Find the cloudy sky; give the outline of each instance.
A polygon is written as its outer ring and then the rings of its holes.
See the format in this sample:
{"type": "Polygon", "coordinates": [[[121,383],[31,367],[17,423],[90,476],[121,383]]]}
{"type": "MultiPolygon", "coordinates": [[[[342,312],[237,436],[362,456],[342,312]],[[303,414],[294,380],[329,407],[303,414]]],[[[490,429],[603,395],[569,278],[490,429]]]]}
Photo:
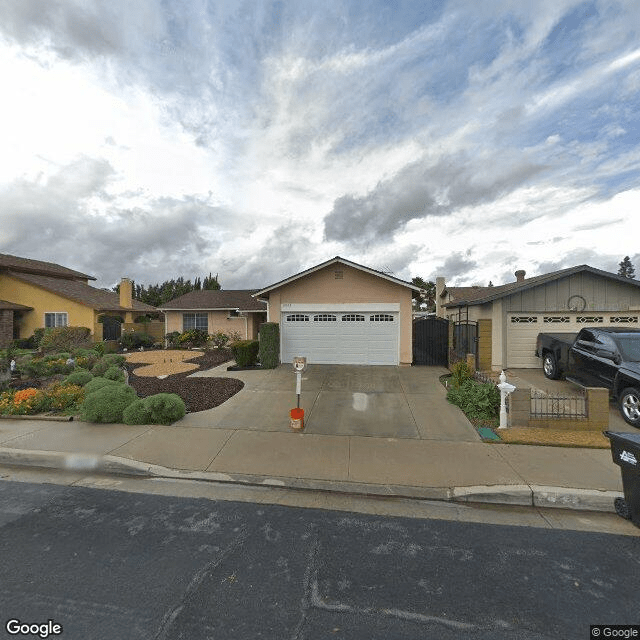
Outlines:
{"type": "Polygon", "coordinates": [[[636,0],[535,0],[322,0],[136,0],[3,0],[0,6],[0,252],[55,262],[97,276],[99,286],[112,286],[124,275],[147,285],[182,275],[187,278],[218,272],[223,288],[259,288],[337,255],[405,278],[445,276],[449,284],[465,285],[510,282],[519,267],[531,275],[584,263],[615,272],[626,254],[640,271],[640,3],[636,0]]]}

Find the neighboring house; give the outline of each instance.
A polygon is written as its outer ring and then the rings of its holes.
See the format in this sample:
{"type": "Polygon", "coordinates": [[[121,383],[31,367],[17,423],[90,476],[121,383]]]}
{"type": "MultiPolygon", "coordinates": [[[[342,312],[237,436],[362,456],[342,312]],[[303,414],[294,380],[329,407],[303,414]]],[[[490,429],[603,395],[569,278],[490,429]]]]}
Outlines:
{"type": "Polygon", "coordinates": [[[90,329],[95,341],[103,340],[102,325],[99,319],[104,315],[116,315],[132,326],[136,316],[150,312],[156,312],[155,308],[131,299],[131,281],[122,279],[120,295],[90,286],[88,280],[96,280],[92,276],[52,263],[0,254],[0,346],[7,346],[14,338],[29,338],[36,329],[61,326],[84,326],[90,329]]]}
{"type": "Polygon", "coordinates": [[[280,323],[281,363],[291,362],[295,356],[305,356],[309,364],[344,364],[411,365],[412,359],[412,291],[421,291],[418,287],[392,276],[352,262],[338,256],[258,291],[254,297],[268,301],[268,321],[280,323]]]}
{"type": "Polygon", "coordinates": [[[532,368],[541,366],[539,359],[534,356],[536,338],[539,332],[566,333],[576,332],[586,326],[617,326],[640,327],[640,282],[585,265],[570,268],[528,278],[523,270],[515,271],[516,281],[505,285],[489,287],[446,287],[443,278],[437,278],[436,287],[437,315],[455,322],[453,334],[468,322],[477,325],[479,369],[498,371],[504,368],[532,368]]]}
{"type": "Polygon", "coordinates": [[[165,313],[165,333],[181,332],[193,329],[200,329],[210,334],[221,332],[238,332],[242,339],[256,339],[260,324],[266,321],[266,304],[252,297],[253,290],[199,290],[190,292],[161,305],[159,309],[165,313]]]}

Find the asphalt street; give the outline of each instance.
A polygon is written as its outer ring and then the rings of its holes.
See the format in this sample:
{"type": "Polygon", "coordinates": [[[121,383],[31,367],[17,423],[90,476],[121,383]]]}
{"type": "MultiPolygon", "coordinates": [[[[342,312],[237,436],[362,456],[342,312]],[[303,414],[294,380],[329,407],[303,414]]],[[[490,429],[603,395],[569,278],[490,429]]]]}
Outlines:
{"type": "Polygon", "coordinates": [[[0,483],[0,606],[6,638],[6,620],[19,620],[23,624],[60,624],[61,638],[192,639],[315,639],[516,638],[529,639],[589,638],[589,624],[637,624],[640,565],[637,537],[528,527],[377,516],[345,512],[142,494],[69,486],[4,481],[0,483]]]}

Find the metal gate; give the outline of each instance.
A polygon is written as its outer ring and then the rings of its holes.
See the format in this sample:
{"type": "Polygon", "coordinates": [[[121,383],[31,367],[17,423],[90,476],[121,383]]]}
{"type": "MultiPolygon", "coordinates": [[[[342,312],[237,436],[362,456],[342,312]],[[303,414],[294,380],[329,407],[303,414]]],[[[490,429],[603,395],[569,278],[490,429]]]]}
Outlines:
{"type": "Polygon", "coordinates": [[[476,369],[477,367],[478,349],[477,322],[473,321],[464,321],[462,322],[454,322],[453,331],[452,360],[465,360],[468,354],[473,354],[476,359],[476,369]]]}
{"type": "Polygon", "coordinates": [[[449,321],[445,319],[433,316],[417,319],[413,323],[413,365],[432,365],[447,366],[448,362],[448,351],[449,321]]]}
{"type": "Polygon", "coordinates": [[[118,317],[118,318],[110,316],[102,316],[103,334],[103,340],[118,340],[121,336],[121,324],[122,320],[118,317]]]}

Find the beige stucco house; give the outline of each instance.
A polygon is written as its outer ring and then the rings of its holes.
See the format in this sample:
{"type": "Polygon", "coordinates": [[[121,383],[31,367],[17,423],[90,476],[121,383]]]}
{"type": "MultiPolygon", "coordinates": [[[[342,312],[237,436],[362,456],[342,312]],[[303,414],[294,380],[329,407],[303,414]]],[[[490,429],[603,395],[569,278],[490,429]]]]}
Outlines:
{"type": "Polygon", "coordinates": [[[493,287],[447,287],[442,277],[436,280],[436,314],[455,323],[471,323],[477,325],[477,345],[478,365],[480,369],[498,371],[505,368],[533,368],[542,366],[535,354],[535,344],[538,332],[573,333],[587,326],[640,327],[640,282],[585,265],[581,265],[526,279],[525,270],[515,271],[515,282],[493,287]]]}
{"type": "Polygon", "coordinates": [[[60,326],[82,326],[90,328],[94,341],[103,340],[101,315],[118,315],[131,328],[135,328],[134,320],[138,315],[154,312],[155,308],[132,299],[130,280],[123,279],[120,294],[92,287],[89,283],[94,277],[56,264],[4,254],[0,254],[0,346],[5,346],[16,338],[29,338],[36,329],[60,326]]]}
{"type": "Polygon", "coordinates": [[[295,356],[306,356],[309,364],[343,364],[410,365],[412,361],[412,291],[421,291],[418,287],[392,276],[345,259],[338,256],[267,287],[255,293],[254,298],[267,301],[269,322],[280,323],[281,362],[291,362],[295,356]]]}
{"type": "Polygon", "coordinates": [[[243,339],[256,339],[258,335],[259,325],[266,320],[267,304],[253,297],[254,290],[200,290],[190,292],[163,304],[159,309],[165,313],[165,333],[180,332],[192,329],[200,329],[212,334],[219,332],[236,333],[243,339]]]}

